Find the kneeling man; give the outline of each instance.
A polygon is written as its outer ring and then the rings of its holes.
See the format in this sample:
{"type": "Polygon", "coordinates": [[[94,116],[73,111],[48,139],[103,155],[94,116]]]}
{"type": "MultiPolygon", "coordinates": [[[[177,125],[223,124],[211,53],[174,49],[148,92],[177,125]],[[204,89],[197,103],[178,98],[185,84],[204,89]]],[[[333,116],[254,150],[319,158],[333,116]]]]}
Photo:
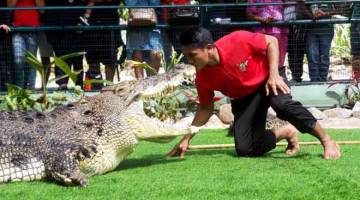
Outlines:
{"type": "MultiPolygon", "coordinates": [[[[323,158],[328,159],[340,159],[340,149],[338,145],[322,128],[312,114],[297,101],[292,100],[284,68],[279,68],[279,49],[277,39],[272,36],[244,31],[237,31],[224,36],[214,43],[209,31],[200,27],[194,27],[185,31],[180,37],[183,52],[189,63],[196,67],[196,78],[195,82],[199,97],[200,105],[192,123],[192,130],[205,124],[212,115],[214,91],[219,91],[231,98],[232,111],[234,115],[234,137],[237,156],[260,156],[275,148],[278,141],[285,139],[289,142],[287,154],[295,154],[300,149],[297,140],[297,130],[304,133],[309,133],[319,139],[324,149],[323,158]],[[274,130],[265,130],[267,111],[270,106],[274,109],[280,119],[290,122],[290,124],[274,130]]],[[[183,158],[193,135],[186,135],[168,154],[168,156],[179,155],[183,158]]]]}

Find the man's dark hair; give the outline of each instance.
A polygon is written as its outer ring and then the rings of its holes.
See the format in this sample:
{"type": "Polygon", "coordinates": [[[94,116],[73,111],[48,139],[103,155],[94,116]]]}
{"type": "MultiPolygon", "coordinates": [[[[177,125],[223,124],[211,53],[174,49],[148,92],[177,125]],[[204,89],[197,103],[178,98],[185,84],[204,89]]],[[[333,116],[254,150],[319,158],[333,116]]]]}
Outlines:
{"type": "Polygon", "coordinates": [[[207,46],[205,45],[212,44],[213,44],[213,39],[211,34],[207,29],[200,27],[192,27],[183,32],[180,36],[180,42],[182,46],[189,46],[191,45],[198,48],[203,48],[207,46]]]}

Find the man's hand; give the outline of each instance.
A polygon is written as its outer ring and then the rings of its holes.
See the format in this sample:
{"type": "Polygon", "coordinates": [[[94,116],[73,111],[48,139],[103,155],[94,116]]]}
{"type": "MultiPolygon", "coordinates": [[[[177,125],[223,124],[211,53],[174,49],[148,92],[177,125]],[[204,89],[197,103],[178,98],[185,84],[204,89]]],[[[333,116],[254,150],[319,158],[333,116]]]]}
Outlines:
{"type": "Polygon", "coordinates": [[[10,32],[10,28],[6,25],[0,25],[0,29],[4,29],[6,33],[9,33],[10,32]]]}
{"type": "Polygon", "coordinates": [[[183,137],[183,139],[176,145],[175,146],[167,155],[168,157],[172,157],[178,155],[180,156],[180,159],[184,159],[185,152],[187,151],[189,144],[190,141],[194,135],[195,134],[200,131],[200,127],[195,126],[191,125],[189,128],[189,130],[190,134],[183,137]]]}
{"type": "Polygon", "coordinates": [[[290,89],[286,84],[280,75],[270,75],[268,80],[265,86],[266,92],[267,97],[270,93],[270,88],[276,97],[278,94],[277,89],[280,89],[284,94],[288,94],[290,93],[290,89]]]}
{"type": "Polygon", "coordinates": [[[272,22],[276,20],[275,19],[273,16],[271,16],[267,18],[262,18],[259,20],[261,24],[266,25],[267,25],[272,22]]]}
{"type": "Polygon", "coordinates": [[[314,13],[314,19],[318,19],[323,17],[331,15],[327,12],[325,12],[319,9],[314,13]]]}
{"type": "Polygon", "coordinates": [[[180,159],[184,159],[185,153],[187,151],[191,137],[190,135],[186,135],[188,136],[184,136],[184,137],[179,143],[175,145],[173,149],[168,153],[167,154],[168,157],[180,156],[180,159]]]}

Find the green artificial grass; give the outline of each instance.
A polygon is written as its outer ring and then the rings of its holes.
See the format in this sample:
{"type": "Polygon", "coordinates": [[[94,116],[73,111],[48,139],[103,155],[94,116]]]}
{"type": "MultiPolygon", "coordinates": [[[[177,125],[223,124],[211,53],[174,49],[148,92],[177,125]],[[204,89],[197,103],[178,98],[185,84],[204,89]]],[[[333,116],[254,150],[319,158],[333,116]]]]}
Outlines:
{"type": "MultiPolygon", "coordinates": [[[[360,195],[360,145],[341,145],[342,155],[341,160],[333,161],[326,161],[321,158],[322,146],[302,146],[301,153],[294,157],[287,157],[283,153],[285,147],[279,147],[269,153],[265,156],[260,158],[241,158],[235,157],[234,149],[200,150],[194,150],[187,152],[184,161],[177,158],[166,158],[165,155],[179,139],[169,144],[159,144],[144,142],[140,143],[128,159],[121,163],[117,170],[103,175],[90,178],[88,187],[84,188],[62,186],[52,182],[31,182],[0,184],[0,199],[147,199],[279,199],[357,199],[360,195]]],[[[226,133],[224,130],[209,130],[197,135],[191,144],[213,144],[232,143],[232,138],[225,137],[226,133]]],[[[360,129],[351,129],[347,130],[329,130],[330,134],[337,140],[360,140],[360,129]]],[[[307,135],[301,135],[300,141],[313,141],[314,139],[307,135]]]]}

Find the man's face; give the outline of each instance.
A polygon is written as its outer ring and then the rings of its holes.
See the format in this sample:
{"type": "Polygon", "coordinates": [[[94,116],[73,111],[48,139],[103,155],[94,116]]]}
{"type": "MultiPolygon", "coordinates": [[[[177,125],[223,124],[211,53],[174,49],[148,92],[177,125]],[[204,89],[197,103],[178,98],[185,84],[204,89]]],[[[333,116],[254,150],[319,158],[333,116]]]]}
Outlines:
{"type": "Polygon", "coordinates": [[[207,47],[203,48],[195,47],[191,45],[189,46],[184,46],[182,47],[182,51],[187,60],[188,60],[189,64],[191,64],[195,66],[197,70],[201,70],[203,68],[208,64],[209,60],[209,48],[207,47]]]}

